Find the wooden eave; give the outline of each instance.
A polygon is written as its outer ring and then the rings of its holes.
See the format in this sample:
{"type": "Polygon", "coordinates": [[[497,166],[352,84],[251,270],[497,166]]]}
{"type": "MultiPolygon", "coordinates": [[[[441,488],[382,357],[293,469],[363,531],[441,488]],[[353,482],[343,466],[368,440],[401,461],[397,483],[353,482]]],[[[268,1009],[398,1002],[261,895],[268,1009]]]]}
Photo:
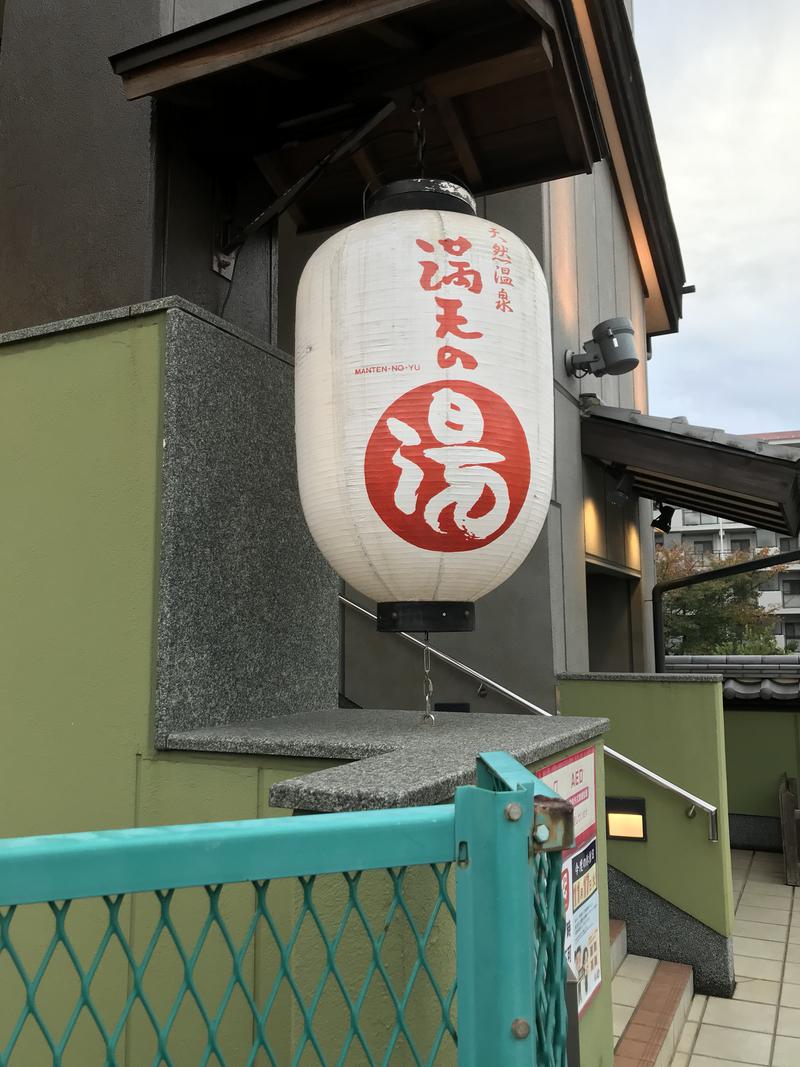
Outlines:
{"type": "Polygon", "coordinates": [[[587,64],[568,0],[263,0],[247,7],[118,54],[110,59],[129,99],[154,96],[179,112],[181,133],[193,138],[198,150],[230,163],[240,157],[254,160],[277,196],[293,185],[342,139],[392,99],[398,107],[354,154],[336,162],[319,182],[305,190],[295,206],[301,230],[338,226],[360,217],[364,187],[377,181],[417,174],[411,105],[424,98],[428,173],[459,179],[480,195],[589,171],[606,149],[587,64]]]}
{"type": "Polygon", "coordinates": [[[684,424],[671,430],[662,425],[669,421],[631,413],[628,422],[623,411],[600,407],[591,408],[581,421],[582,454],[604,464],[624,467],[633,475],[633,488],[636,494],[654,501],[720,516],[733,521],[746,522],[756,527],[794,536],[800,528],[800,461],[764,450],[758,451],[740,443],[735,437],[684,424]]]}
{"type": "Polygon", "coordinates": [[[179,134],[229,171],[242,161],[254,162],[277,198],[389,99],[397,102],[397,113],[374,130],[360,149],[327,170],[324,179],[305,190],[292,209],[300,230],[342,226],[360,217],[364,187],[416,173],[410,107],[414,96],[426,97],[427,173],[459,179],[480,195],[589,171],[599,158],[609,158],[643,281],[647,334],[675,332],[680,321],[684,271],[631,28],[623,0],[263,0],[111,57],[129,100],[151,95],[163,101],[162,118],[176,112],[179,134]]]}

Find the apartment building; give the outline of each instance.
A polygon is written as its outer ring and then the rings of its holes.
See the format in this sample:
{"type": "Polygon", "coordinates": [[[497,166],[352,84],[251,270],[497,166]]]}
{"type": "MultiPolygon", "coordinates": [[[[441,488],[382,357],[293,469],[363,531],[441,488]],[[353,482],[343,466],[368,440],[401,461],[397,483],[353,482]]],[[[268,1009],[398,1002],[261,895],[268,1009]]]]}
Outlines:
{"type": "MultiPolygon", "coordinates": [[[[722,560],[743,553],[750,554],[766,549],[780,554],[798,548],[798,538],[759,528],[751,523],[734,521],[694,510],[677,508],[672,518],[670,533],[656,533],[656,546],[673,547],[680,545],[699,556],[722,560]]],[[[787,566],[785,571],[761,585],[761,603],[775,614],[775,634],[778,645],[791,651],[800,649],[800,562],[787,566]]],[[[800,448],[800,430],[744,435],[750,439],[767,444],[800,448]]]]}

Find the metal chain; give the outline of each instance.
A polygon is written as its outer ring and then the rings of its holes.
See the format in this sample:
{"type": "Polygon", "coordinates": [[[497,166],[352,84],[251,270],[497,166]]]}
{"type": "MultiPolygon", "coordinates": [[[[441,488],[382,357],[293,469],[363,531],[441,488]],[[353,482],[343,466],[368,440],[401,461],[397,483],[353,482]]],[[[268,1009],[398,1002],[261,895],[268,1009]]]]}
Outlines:
{"type": "Polygon", "coordinates": [[[417,160],[419,171],[419,177],[424,177],[425,171],[426,131],[424,123],[425,102],[422,97],[418,96],[415,98],[411,109],[416,119],[416,129],[415,134],[416,142],[417,160]]]}
{"type": "Polygon", "coordinates": [[[423,688],[425,704],[425,710],[422,720],[423,724],[428,725],[435,725],[435,717],[432,711],[432,706],[434,689],[431,674],[431,663],[429,637],[428,631],[425,634],[425,643],[423,651],[423,688]]]}

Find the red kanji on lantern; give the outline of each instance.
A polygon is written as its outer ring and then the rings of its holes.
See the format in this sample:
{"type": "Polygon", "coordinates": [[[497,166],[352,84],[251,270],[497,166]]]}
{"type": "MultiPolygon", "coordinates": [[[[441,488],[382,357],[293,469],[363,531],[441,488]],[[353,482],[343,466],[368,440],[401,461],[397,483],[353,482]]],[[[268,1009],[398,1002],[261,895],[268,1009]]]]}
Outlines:
{"type": "Polygon", "coordinates": [[[499,266],[495,268],[494,278],[495,283],[506,286],[513,286],[513,281],[511,275],[511,270],[510,266],[499,266]]]}
{"type": "Polygon", "coordinates": [[[501,262],[510,263],[511,261],[508,249],[506,245],[502,243],[495,243],[492,248],[492,260],[496,262],[501,262]]]}
{"type": "Polygon", "coordinates": [[[513,308],[511,307],[509,295],[506,289],[501,289],[498,293],[498,299],[495,306],[497,310],[504,312],[513,312],[513,308]]]}
{"type": "MultiPolygon", "coordinates": [[[[433,260],[419,261],[422,268],[419,286],[426,291],[438,291],[444,285],[454,285],[463,287],[476,294],[482,291],[482,279],[479,271],[471,267],[467,260],[459,259],[448,259],[447,264],[454,269],[451,273],[442,275],[438,280],[434,281],[440,269],[439,265],[433,260]]],[[[472,247],[469,241],[462,237],[441,239],[438,243],[449,256],[461,257],[472,247]]],[[[417,244],[423,251],[432,253],[435,247],[428,241],[417,239],[417,244]]]]}
{"type": "Polygon", "coordinates": [[[372,507],[386,526],[405,541],[427,551],[458,552],[486,546],[507,530],[520,512],[529,492],[531,469],[527,439],[515,411],[498,394],[472,382],[455,380],[426,383],[396,398],[384,412],[370,436],[364,459],[365,482],[372,507]]]}
{"type": "Polygon", "coordinates": [[[473,370],[477,368],[478,364],[476,359],[468,353],[453,346],[443,346],[438,350],[437,357],[439,366],[446,368],[454,366],[458,361],[466,369],[473,370]]]}
{"type": "Polygon", "coordinates": [[[441,313],[436,315],[436,320],[439,324],[436,333],[437,338],[443,338],[448,334],[464,339],[473,339],[483,337],[482,332],[476,331],[466,332],[462,328],[468,321],[464,315],[459,314],[462,304],[461,300],[436,297],[436,303],[441,309],[441,313]]]}

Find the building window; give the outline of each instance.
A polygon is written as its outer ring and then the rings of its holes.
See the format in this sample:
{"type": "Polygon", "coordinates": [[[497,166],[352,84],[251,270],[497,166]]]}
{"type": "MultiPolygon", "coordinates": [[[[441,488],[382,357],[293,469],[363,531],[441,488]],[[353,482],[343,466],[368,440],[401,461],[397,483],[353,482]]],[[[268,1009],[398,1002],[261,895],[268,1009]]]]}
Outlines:
{"type": "Polygon", "coordinates": [[[730,544],[731,546],[731,551],[735,553],[751,553],[751,543],[750,539],[737,539],[731,538],[730,544]]]}
{"type": "Polygon", "coordinates": [[[717,517],[694,511],[684,510],[683,515],[684,521],[684,525],[690,525],[711,524],[718,525],[719,521],[717,517]]]}
{"type": "MultiPolygon", "coordinates": [[[[698,556],[702,556],[711,555],[713,552],[713,540],[696,540],[693,542],[694,554],[698,556]]],[[[796,583],[791,583],[800,586],[800,582],[796,583]]]]}
{"type": "Polygon", "coordinates": [[[796,622],[786,621],[784,624],[784,631],[786,639],[800,639],[800,622],[796,622]]]}
{"type": "Polygon", "coordinates": [[[800,608],[800,581],[796,580],[783,582],[782,593],[782,599],[784,607],[800,608]]]}
{"type": "Polygon", "coordinates": [[[792,551],[794,547],[793,538],[789,537],[780,537],[779,542],[779,551],[782,553],[792,551]]]}

